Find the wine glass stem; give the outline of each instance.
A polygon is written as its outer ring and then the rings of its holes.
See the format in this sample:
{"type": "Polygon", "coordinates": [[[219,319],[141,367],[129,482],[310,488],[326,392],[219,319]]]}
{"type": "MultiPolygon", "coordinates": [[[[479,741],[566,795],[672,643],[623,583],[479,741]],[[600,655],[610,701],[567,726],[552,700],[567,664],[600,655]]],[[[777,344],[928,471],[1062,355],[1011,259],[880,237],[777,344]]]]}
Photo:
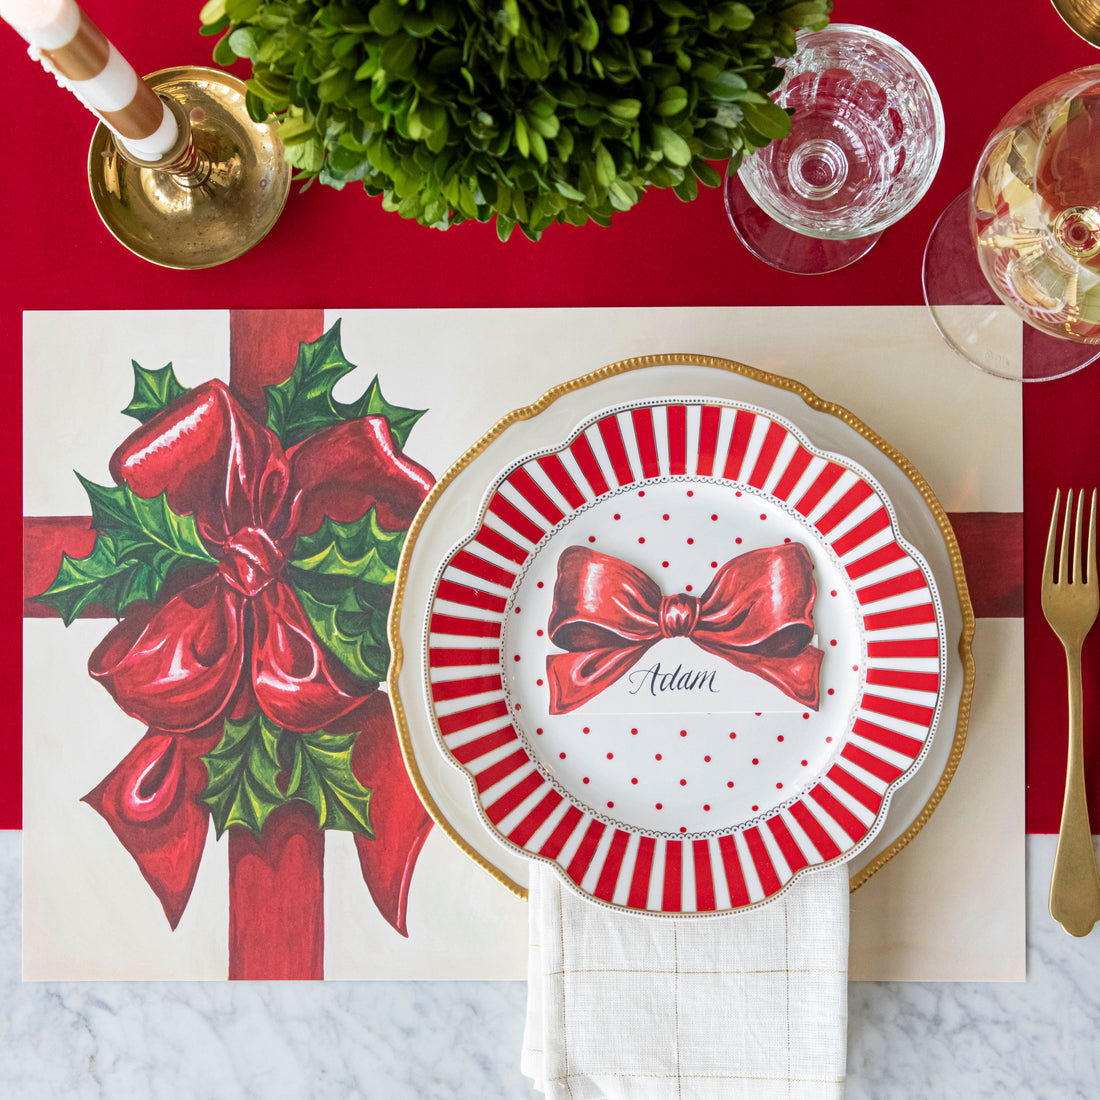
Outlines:
{"type": "Polygon", "coordinates": [[[834,196],[842,189],[848,174],[849,163],[842,148],[835,142],[825,139],[814,139],[805,142],[793,152],[788,163],[788,179],[794,191],[805,199],[820,200],[834,196]]]}

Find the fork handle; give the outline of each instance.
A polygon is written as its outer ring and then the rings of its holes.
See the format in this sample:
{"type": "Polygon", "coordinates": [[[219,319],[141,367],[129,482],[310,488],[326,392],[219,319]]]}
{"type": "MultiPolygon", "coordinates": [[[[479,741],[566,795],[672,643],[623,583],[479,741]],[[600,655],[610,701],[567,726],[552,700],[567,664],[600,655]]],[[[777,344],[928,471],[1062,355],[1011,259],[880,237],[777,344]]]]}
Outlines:
{"type": "Polygon", "coordinates": [[[1069,701],[1069,740],[1065,795],[1049,896],[1049,912],[1067,932],[1075,936],[1086,936],[1100,918],[1100,875],[1093,847],[1086,797],[1083,750],[1081,646],[1066,645],[1069,701]]]}

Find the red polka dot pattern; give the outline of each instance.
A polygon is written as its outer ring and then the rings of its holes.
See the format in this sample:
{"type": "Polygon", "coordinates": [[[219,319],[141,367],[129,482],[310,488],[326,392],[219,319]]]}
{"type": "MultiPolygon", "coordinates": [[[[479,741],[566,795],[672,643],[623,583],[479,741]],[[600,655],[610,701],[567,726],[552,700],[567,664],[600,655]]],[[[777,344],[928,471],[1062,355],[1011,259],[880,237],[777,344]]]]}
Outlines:
{"type": "Polygon", "coordinates": [[[492,487],[483,523],[443,566],[428,622],[430,704],[440,740],[475,781],[485,820],[510,842],[559,863],[581,890],[609,903],[677,896],[686,910],[705,901],[722,911],[752,903],[798,870],[829,859],[865,834],[905,762],[898,749],[934,704],[938,683],[937,621],[918,618],[931,603],[912,556],[894,553],[873,486],[841,461],[814,452],[773,417],[729,402],[648,402],[597,416],[559,450],[524,462],[492,487]],[[813,605],[814,646],[823,649],[817,705],[796,704],[770,683],[700,649],[687,638],[662,638],[627,671],[715,669],[720,700],[631,691],[627,676],[572,711],[552,712],[553,661],[564,652],[551,637],[557,561],[565,546],[584,544],[646,572],[664,596],[701,592],[729,558],[793,541],[809,548],[816,582],[830,595],[813,605]],[[658,879],[676,873],[676,889],[658,879]]]}

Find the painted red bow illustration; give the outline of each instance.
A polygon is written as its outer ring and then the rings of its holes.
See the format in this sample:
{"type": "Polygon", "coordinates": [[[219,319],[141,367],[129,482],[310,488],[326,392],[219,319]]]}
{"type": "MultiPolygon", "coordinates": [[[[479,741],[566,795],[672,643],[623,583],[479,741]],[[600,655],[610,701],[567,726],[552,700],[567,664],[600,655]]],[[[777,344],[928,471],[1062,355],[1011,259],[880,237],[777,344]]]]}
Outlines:
{"type": "MultiPolygon", "coordinates": [[[[301,343],[293,371],[266,365],[263,355],[234,355],[233,387],[215,379],[185,390],[170,369],[147,371],[135,364],[135,394],[127,413],[143,421],[110,458],[113,487],[87,483],[95,541],[83,558],[64,555],[56,577],[36,599],[70,622],[81,614],[114,614],[120,619],[90,655],[89,671],[127,714],[147,725],[145,736],[84,800],[101,814],[138,865],[174,929],[188,904],[211,824],[230,839],[230,978],[322,977],[324,829],[352,832],[364,880],[382,915],[403,935],[411,871],[432,824],[406,772],[387,696],[378,689],[389,659],[384,628],[403,535],[434,481],[429,472],[404,455],[401,445],[420,413],[386,403],[374,382],[357,401],[343,405],[330,393],[336,380],[355,368],[342,356],[338,324],[312,343],[301,343]]],[[[283,339],[273,314],[233,314],[231,335],[242,348],[269,349],[283,339]]]]}
{"type": "Polygon", "coordinates": [[[559,558],[548,634],[552,644],[567,652],[546,657],[551,713],[568,713],[590,700],[623,676],[649,649],[664,638],[686,637],[701,649],[767,681],[814,711],[819,706],[819,671],[823,652],[810,644],[814,631],[812,612],[816,594],[812,562],[804,545],[790,543],[745,553],[721,565],[701,597],[686,592],[667,597],[646,573],[625,561],[578,545],[567,548],[559,558]]]}
{"type": "Polygon", "coordinates": [[[111,458],[111,475],[143,499],[163,496],[174,514],[195,517],[199,535],[215,560],[200,578],[162,602],[148,604],[124,618],[92,653],[88,669],[128,714],[164,731],[192,733],[223,714],[236,718],[257,709],[285,730],[318,730],[363,702],[365,688],[319,645],[296,593],[282,574],[297,538],[316,532],[326,516],[340,523],[359,519],[373,506],[383,529],[406,528],[433,482],[427,472],[396,451],[384,418],[367,417],[328,427],[284,452],[274,433],[251,418],[224,384],[216,380],[198,386],[129,437],[111,458]]]}

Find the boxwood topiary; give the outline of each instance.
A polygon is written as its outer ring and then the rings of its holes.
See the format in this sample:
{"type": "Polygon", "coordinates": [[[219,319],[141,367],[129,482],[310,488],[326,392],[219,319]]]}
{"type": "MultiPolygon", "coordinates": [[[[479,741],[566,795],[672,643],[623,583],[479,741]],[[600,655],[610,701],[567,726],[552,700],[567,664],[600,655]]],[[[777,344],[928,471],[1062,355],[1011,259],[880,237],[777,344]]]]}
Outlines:
{"type": "Polygon", "coordinates": [[[202,9],[203,33],[220,35],[213,57],[221,64],[250,59],[248,110],[257,121],[276,115],[286,154],[300,176],[339,188],[355,180],[403,217],[441,228],[469,219],[496,220],[497,233],[504,241],[517,225],[533,241],[553,222],[609,224],[613,212],[630,209],[648,186],[670,187],[686,202],[721,179],[708,161],[737,157],[788,133],[790,117],[767,97],[782,77],[774,59],[794,53],[796,28],[825,26],[832,0],[752,0],[690,5],[680,0],[628,3],[591,0],[209,0],[202,9]]]}

